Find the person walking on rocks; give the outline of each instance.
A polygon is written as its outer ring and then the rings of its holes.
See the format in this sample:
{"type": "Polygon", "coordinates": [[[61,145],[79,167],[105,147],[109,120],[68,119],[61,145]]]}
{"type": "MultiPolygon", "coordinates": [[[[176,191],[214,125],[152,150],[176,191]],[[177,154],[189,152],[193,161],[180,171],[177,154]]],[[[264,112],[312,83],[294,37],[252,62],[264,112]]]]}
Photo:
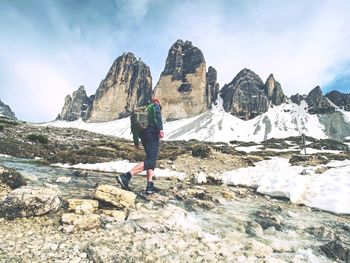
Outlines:
{"type": "Polygon", "coordinates": [[[143,109],[146,113],[146,121],[140,124],[139,119],[143,119],[136,114],[131,115],[131,129],[133,136],[134,144],[136,148],[139,148],[139,137],[141,140],[141,142],[146,154],[146,159],[142,162],[139,163],[128,172],[120,175],[116,176],[116,180],[124,190],[131,190],[129,186],[130,181],[133,176],[145,170],[146,170],[147,179],[146,192],[148,194],[152,194],[157,190],[154,185],[152,179],[156,165],[156,161],[158,156],[159,142],[164,136],[163,126],[162,122],[160,100],[153,96],[152,98],[152,102],[143,109]]]}

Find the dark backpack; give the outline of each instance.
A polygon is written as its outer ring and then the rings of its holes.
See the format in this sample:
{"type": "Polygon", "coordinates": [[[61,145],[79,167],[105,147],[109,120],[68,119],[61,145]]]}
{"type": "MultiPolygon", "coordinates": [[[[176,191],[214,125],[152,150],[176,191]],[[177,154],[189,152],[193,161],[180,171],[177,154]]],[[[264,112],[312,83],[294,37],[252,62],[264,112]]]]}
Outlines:
{"type": "Polygon", "coordinates": [[[155,114],[154,104],[152,103],[147,106],[139,107],[134,109],[131,115],[131,123],[132,129],[137,129],[138,131],[142,131],[146,129],[150,126],[150,122],[153,121],[156,123],[155,114]]]}

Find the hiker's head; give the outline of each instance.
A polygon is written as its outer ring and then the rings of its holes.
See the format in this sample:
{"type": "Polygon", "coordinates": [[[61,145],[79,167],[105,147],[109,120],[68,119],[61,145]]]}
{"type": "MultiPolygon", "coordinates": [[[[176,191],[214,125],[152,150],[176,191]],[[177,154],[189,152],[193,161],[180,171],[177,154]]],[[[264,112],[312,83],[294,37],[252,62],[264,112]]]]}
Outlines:
{"type": "Polygon", "coordinates": [[[154,96],[153,95],[151,100],[152,102],[157,104],[160,105],[160,100],[156,97],[154,96]]]}

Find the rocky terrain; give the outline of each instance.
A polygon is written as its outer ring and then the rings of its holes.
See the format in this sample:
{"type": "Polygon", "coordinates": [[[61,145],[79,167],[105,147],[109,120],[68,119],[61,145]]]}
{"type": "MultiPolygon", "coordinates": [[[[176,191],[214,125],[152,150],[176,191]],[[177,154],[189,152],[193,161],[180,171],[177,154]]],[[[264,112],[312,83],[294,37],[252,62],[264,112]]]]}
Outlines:
{"type": "Polygon", "coordinates": [[[350,111],[350,94],[346,94],[336,91],[332,91],[326,94],[326,97],[336,105],[346,111],[350,111]]]}
{"type": "Polygon", "coordinates": [[[162,141],[158,165],[162,168],[187,173],[187,178],[155,177],[155,183],[161,190],[156,194],[148,196],[144,194],[145,180],[142,176],[133,178],[131,185],[133,192],[124,191],[117,187],[113,173],[58,168],[47,165],[55,163],[95,163],[119,160],[139,161],[144,158],[142,151],[135,149],[130,141],[75,129],[35,126],[23,122],[0,119],[4,128],[0,132],[0,173],[2,198],[0,204],[0,229],[3,234],[0,238],[0,260],[6,262],[162,262],[166,261],[187,262],[350,262],[350,222],[348,216],[336,215],[262,195],[250,188],[223,185],[220,176],[222,172],[239,168],[254,166],[257,162],[278,156],[287,159],[294,165],[310,166],[323,164],[324,169],[330,169],[326,164],[332,160],[345,160],[350,158],[347,144],[329,140],[319,140],[309,137],[305,138],[310,149],[324,149],[306,156],[300,154],[303,145],[300,137],[273,139],[258,143],[233,141],[229,143],[207,143],[196,141],[162,141]],[[340,151],[334,153],[325,150],[340,151]]]}

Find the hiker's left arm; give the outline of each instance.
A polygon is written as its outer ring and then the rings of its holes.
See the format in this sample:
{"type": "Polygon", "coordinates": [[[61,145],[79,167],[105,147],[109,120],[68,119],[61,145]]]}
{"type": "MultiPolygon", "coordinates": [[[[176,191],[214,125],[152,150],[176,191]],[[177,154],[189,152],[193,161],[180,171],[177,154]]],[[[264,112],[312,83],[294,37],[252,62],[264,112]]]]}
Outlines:
{"type": "Polygon", "coordinates": [[[155,115],[157,123],[157,127],[158,131],[159,131],[163,130],[163,126],[161,114],[161,110],[159,105],[157,104],[155,104],[155,115]]]}

